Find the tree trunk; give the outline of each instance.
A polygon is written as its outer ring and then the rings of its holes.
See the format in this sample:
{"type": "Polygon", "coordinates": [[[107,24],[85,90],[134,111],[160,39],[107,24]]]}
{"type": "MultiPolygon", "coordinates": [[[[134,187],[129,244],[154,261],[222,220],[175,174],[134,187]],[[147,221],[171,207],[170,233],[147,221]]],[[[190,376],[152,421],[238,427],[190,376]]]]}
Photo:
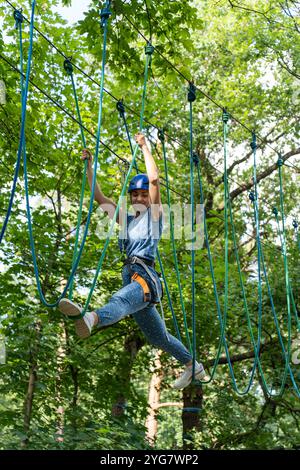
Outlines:
{"type": "Polygon", "coordinates": [[[149,405],[149,413],[145,425],[147,430],[146,437],[150,444],[153,445],[155,442],[158,428],[157,415],[160,403],[161,387],[161,383],[164,375],[160,358],[161,358],[161,351],[157,351],[155,359],[155,369],[152,376],[149,387],[148,403],[149,405]]]}
{"type": "Polygon", "coordinates": [[[184,405],[182,414],[183,432],[183,449],[188,450],[193,450],[194,444],[193,431],[199,431],[201,428],[201,424],[199,414],[201,412],[203,399],[203,391],[201,385],[191,384],[190,386],[183,390],[183,399],[184,405]]]}
{"type": "MultiPolygon", "coordinates": [[[[64,419],[65,411],[62,405],[62,399],[61,394],[62,382],[61,378],[63,371],[63,364],[66,356],[67,340],[66,330],[64,322],[62,322],[62,326],[63,332],[62,332],[60,345],[57,352],[57,367],[56,390],[56,401],[58,405],[56,412],[57,415],[56,420],[57,429],[56,432],[56,441],[60,443],[64,442],[64,419]]],[[[57,240],[56,242],[57,250],[60,245],[61,241],[62,229],[62,195],[59,184],[57,191],[57,209],[56,213],[57,225],[57,240]]],[[[66,285],[66,281],[64,279],[61,283],[61,291],[63,291],[66,285]]]]}
{"type": "MultiPolygon", "coordinates": [[[[64,408],[61,404],[62,400],[61,393],[61,389],[62,385],[61,381],[61,377],[63,370],[63,364],[65,359],[66,353],[64,346],[62,342],[58,349],[57,354],[57,366],[56,389],[55,398],[58,405],[56,412],[57,415],[56,420],[57,429],[56,432],[56,441],[62,443],[64,440],[63,436],[64,434],[64,408]]],[[[66,343],[66,337],[63,332],[61,339],[66,343]]]]}
{"type": "Polygon", "coordinates": [[[125,338],[124,349],[124,354],[121,358],[119,365],[119,369],[122,374],[120,377],[119,390],[121,391],[117,397],[116,401],[112,407],[112,416],[117,418],[124,416],[127,401],[126,396],[126,390],[130,382],[132,366],[139,350],[141,349],[144,344],[144,340],[140,337],[139,333],[135,332],[125,338]]]}
{"type": "Polygon", "coordinates": [[[21,447],[26,447],[29,442],[29,435],[33,403],[36,381],[37,383],[37,358],[40,342],[42,327],[41,322],[37,321],[35,325],[36,337],[33,345],[30,351],[29,372],[29,377],[27,391],[24,402],[24,416],[23,421],[25,438],[21,442],[21,447]]]}

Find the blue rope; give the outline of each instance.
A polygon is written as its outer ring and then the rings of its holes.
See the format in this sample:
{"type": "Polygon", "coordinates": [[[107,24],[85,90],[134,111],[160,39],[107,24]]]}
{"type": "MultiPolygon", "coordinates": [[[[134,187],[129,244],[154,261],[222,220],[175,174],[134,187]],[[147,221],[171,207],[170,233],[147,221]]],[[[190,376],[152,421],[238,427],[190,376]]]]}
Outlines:
{"type": "MultiPolygon", "coordinates": [[[[88,161],[85,159],[83,171],[83,175],[81,187],[81,192],[77,222],[73,255],[72,262],[72,268],[76,260],[78,249],[79,236],[82,216],[82,212],[86,182],[86,176],[88,161]]],[[[74,78],[73,73],[73,66],[70,59],[66,59],[64,62],[64,67],[71,80],[77,115],[80,126],[81,137],[83,148],[86,148],[86,141],[82,123],[82,120],[78,100],[74,78]]],[[[74,277],[72,278],[69,289],[69,299],[72,299],[73,295],[74,277]]]]}
{"type": "MultiPolygon", "coordinates": [[[[20,138],[15,169],[14,176],[9,203],[7,211],[0,235],[0,243],[2,242],[7,226],[11,213],[16,190],[17,181],[18,179],[21,160],[25,137],[26,114],[27,108],[27,103],[29,83],[31,67],[32,58],[33,42],[34,22],[35,6],[36,1],[33,0],[31,7],[30,35],[29,40],[29,46],[27,64],[26,77],[25,81],[24,90],[23,89],[23,78],[21,81],[22,111],[21,109],[21,123],[20,138]]],[[[20,12],[18,10],[18,14],[15,14],[16,23],[16,27],[19,27],[19,32],[21,38],[22,36],[22,22],[23,18],[20,12]]],[[[20,48],[20,58],[23,64],[23,54],[20,48]]]]}
{"type": "MultiPolygon", "coordinates": [[[[24,175],[25,185],[26,203],[28,224],[30,239],[30,243],[32,254],[34,269],[37,285],[38,292],[42,302],[45,306],[53,308],[57,306],[60,300],[64,297],[70,286],[80,261],[87,236],[88,231],[93,207],[94,196],[96,180],[96,176],[99,152],[102,121],[103,95],[104,89],[105,68],[106,60],[106,53],[107,37],[108,23],[107,8],[104,17],[101,16],[102,23],[104,24],[103,50],[102,55],[101,83],[100,90],[98,121],[96,146],[94,160],[94,170],[89,209],[84,232],[81,244],[79,248],[77,257],[73,264],[70,276],[62,293],[56,301],[52,303],[47,302],[42,291],[39,275],[35,250],[32,227],[31,218],[28,189],[26,155],[24,155],[24,175]]],[[[107,7],[111,4],[107,2],[107,7]]]]}
{"type": "Polygon", "coordinates": [[[158,248],[157,251],[157,255],[163,279],[166,292],[168,300],[168,302],[172,315],[173,321],[175,328],[177,337],[180,342],[182,342],[182,340],[178,324],[171,297],[168,285],[163,266],[161,257],[158,248]]]}
{"type": "MultiPolygon", "coordinates": [[[[167,296],[169,305],[172,315],[178,339],[181,341],[181,337],[176,316],[173,305],[168,285],[163,266],[161,257],[158,248],[157,251],[157,255],[160,266],[160,268],[162,275],[167,296]]],[[[127,138],[130,146],[132,157],[134,157],[134,150],[131,139],[129,131],[125,114],[125,108],[123,100],[119,100],[116,107],[120,114],[123,120],[126,130],[127,138]]],[[[138,170],[135,157],[133,159],[134,163],[134,167],[138,170]]],[[[168,180],[167,183],[168,185],[168,180]]]]}
{"type": "MultiPolygon", "coordinates": [[[[129,142],[131,152],[132,156],[134,154],[134,150],[132,142],[130,136],[129,128],[128,127],[127,120],[125,114],[125,107],[123,101],[124,100],[119,100],[116,105],[117,109],[119,112],[120,116],[123,120],[123,121],[125,128],[128,142],[129,142]]],[[[139,172],[138,167],[136,161],[134,161],[134,166],[135,170],[137,173],[139,172]]]]}
{"type": "MultiPolygon", "coordinates": [[[[289,285],[290,291],[290,295],[292,303],[295,319],[297,326],[297,327],[300,332],[300,322],[298,312],[296,306],[295,300],[294,298],[293,291],[291,283],[289,285]]],[[[277,232],[280,239],[282,255],[283,255],[283,241],[281,232],[280,227],[278,215],[278,210],[275,206],[272,211],[275,216],[277,227],[277,232]]]]}
{"type": "Polygon", "coordinates": [[[193,148],[193,103],[196,99],[196,89],[192,82],[190,83],[188,91],[189,112],[190,116],[189,122],[190,138],[190,188],[191,210],[191,230],[192,234],[191,253],[192,286],[192,329],[193,333],[192,344],[192,380],[195,380],[196,347],[196,330],[195,307],[195,254],[194,243],[195,239],[194,232],[195,224],[194,219],[195,211],[194,188],[194,162],[193,157],[194,153],[193,148]]]}

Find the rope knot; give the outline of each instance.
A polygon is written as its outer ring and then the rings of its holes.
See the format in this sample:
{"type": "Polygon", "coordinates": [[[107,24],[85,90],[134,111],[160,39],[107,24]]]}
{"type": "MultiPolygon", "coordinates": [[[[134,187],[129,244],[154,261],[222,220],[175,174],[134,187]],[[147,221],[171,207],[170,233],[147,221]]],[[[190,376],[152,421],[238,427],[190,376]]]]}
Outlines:
{"type": "Polygon", "coordinates": [[[199,165],[200,159],[199,160],[199,155],[195,152],[194,151],[192,157],[193,161],[193,164],[194,162],[195,166],[199,165]]]}
{"type": "Polygon", "coordinates": [[[229,119],[230,119],[230,115],[226,110],[225,108],[223,111],[223,114],[222,119],[224,123],[228,123],[229,119]]]}
{"type": "Polygon", "coordinates": [[[277,165],[278,167],[282,167],[284,163],[283,159],[280,157],[279,158],[277,162],[277,165]]]}
{"type": "Polygon", "coordinates": [[[104,27],[107,21],[111,15],[112,13],[109,8],[110,2],[107,2],[106,6],[102,9],[100,14],[101,22],[101,27],[104,27]]]}
{"type": "Polygon", "coordinates": [[[121,117],[123,117],[125,113],[125,108],[124,104],[123,99],[122,99],[118,101],[116,107],[119,112],[121,117]]]}
{"type": "Polygon", "coordinates": [[[152,55],[154,53],[154,49],[155,50],[153,45],[149,42],[145,47],[145,54],[148,55],[152,55]]]}
{"type": "Polygon", "coordinates": [[[248,195],[250,200],[253,202],[257,199],[256,198],[254,191],[250,191],[248,195]]]}
{"type": "Polygon", "coordinates": [[[228,185],[228,176],[226,179],[225,174],[224,175],[223,173],[222,178],[223,183],[227,183],[228,185]]]}
{"type": "Polygon", "coordinates": [[[252,141],[250,145],[252,150],[255,151],[257,148],[256,135],[254,132],[252,135],[252,141]]]}
{"type": "Polygon", "coordinates": [[[18,10],[19,9],[15,9],[13,15],[16,22],[15,27],[17,29],[19,25],[23,22],[24,18],[22,13],[22,9],[18,10]]]}
{"type": "Polygon", "coordinates": [[[165,136],[164,131],[163,129],[159,129],[158,132],[158,136],[159,140],[163,143],[165,142],[165,136]]]}
{"type": "Polygon", "coordinates": [[[196,89],[195,85],[191,82],[189,83],[188,96],[188,101],[190,102],[194,102],[196,99],[196,89]]]}
{"type": "Polygon", "coordinates": [[[272,211],[275,216],[277,217],[278,215],[278,209],[275,207],[273,207],[272,211]]]}
{"type": "Polygon", "coordinates": [[[65,59],[64,64],[64,68],[67,73],[67,74],[71,76],[73,73],[73,66],[71,62],[71,58],[67,59],[65,59]]]}

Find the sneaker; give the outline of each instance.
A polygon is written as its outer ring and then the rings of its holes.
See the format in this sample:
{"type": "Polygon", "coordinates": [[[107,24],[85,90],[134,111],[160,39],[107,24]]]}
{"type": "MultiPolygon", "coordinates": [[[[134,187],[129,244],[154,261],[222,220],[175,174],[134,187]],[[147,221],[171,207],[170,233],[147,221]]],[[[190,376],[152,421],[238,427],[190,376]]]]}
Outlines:
{"type": "MultiPolygon", "coordinates": [[[[174,382],[173,387],[175,389],[182,389],[186,387],[191,383],[192,379],[193,372],[192,369],[193,369],[191,364],[190,366],[187,366],[178,379],[174,382]]],[[[196,362],[195,367],[195,379],[200,380],[204,380],[206,376],[206,374],[204,368],[202,364],[196,362]]]]}
{"type": "MultiPolygon", "coordinates": [[[[94,325],[94,317],[91,312],[87,312],[82,318],[75,320],[75,330],[78,336],[82,339],[89,337],[92,329],[94,325]]],[[[64,298],[60,300],[58,307],[61,312],[65,315],[71,318],[74,317],[79,316],[83,310],[82,307],[76,304],[68,299],[64,298]]]]}

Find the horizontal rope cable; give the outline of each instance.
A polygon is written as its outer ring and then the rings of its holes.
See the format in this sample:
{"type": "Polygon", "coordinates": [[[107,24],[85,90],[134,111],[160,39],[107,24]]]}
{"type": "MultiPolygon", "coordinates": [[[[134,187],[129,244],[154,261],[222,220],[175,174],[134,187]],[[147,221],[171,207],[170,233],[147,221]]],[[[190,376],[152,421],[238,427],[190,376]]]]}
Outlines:
{"type": "MultiPolygon", "coordinates": [[[[30,83],[41,93],[45,96],[54,104],[60,109],[81,128],[83,129],[90,135],[96,140],[96,135],[92,132],[84,125],[59,103],[54,99],[50,95],[37,85],[30,78],[30,83]]],[[[122,161],[125,165],[129,165],[129,162],[118,154],[100,139],[101,146],[102,145],[112,154],[122,161]]],[[[8,65],[18,73],[21,74],[21,71],[5,57],[0,53],[0,58],[5,61],[8,65]]],[[[182,197],[182,194],[170,187],[169,189],[173,192],[182,197]]],[[[166,186],[166,182],[161,181],[162,186],[166,186]]]]}
{"type": "MultiPolygon", "coordinates": [[[[30,83],[41,93],[45,96],[54,104],[60,109],[71,119],[77,124],[81,126],[80,122],[70,113],[61,105],[55,100],[46,92],[37,85],[30,79],[30,83]]],[[[102,141],[100,141],[103,146],[111,153],[128,166],[128,161],[119,155],[112,149],[106,144],[102,141]]],[[[20,70],[15,66],[5,57],[0,53],[0,58],[6,62],[10,67],[20,74],[20,70]]],[[[90,135],[96,140],[96,136],[89,129],[82,125],[82,128],[90,135]]],[[[182,195],[176,191],[169,187],[170,191],[171,191],[182,197],[182,195]]],[[[255,239],[255,237],[247,232],[243,232],[252,239],[255,239]]],[[[214,214],[214,217],[219,218],[223,220],[220,216],[214,214]]],[[[167,187],[166,183],[162,182],[162,186],[167,187]]],[[[267,246],[270,246],[266,242],[260,241],[267,246]]],[[[275,250],[274,246],[270,245],[271,250],[275,250]]],[[[223,174],[221,171],[217,170],[218,171],[223,174]]],[[[62,238],[66,237],[64,235],[62,238]]],[[[227,179],[231,179],[230,177],[227,179]]],[[[280,248],[277,249],[280,250],[280,248]]]]}
{"type": "MultiPolygon", "coordinates": [[[[66,113],[75,122],[80,125],[80,123],[67,111],[58,103],[54,100],[45,92],[39,87],[32,82],[33,85],[50,100],[66,113]]],[[[57,50],[63,57],[68,58],[65,54],[52,43],[42,32],[35,28],[39,34],[57,50]]],[[[118,158],[126,164],[128,164],[127,160],[121,157],[108,147],[105,143],[101,141],[102,145],[118,158]]],[[[82,73],[99,86],[101,86],[94,79],[87,74],[75,64],[72,65],[76,68],[82,73]]],[[[11,67],[19,73],[21,72],[4,57],[0,55],[11,67]]],[[[95,138],[95,135],[88,130],[85,126],[82,126],[87,132],[95,138]]],[[[169,136],[172,140],[177,142],[182,146],[186,148],[184,144],[176,139],[175,140],[169,136]]],[[[242,188],[242,186],[238,183],[230,176],[229,179],[242,188]]],[[[104,89],[111,97],[117,101],[117,98],[112,95],[111,93],[104,89]]],[[[224,173],[212,165],[211,165],[215,170],[221,174],[224,173]]],[[[171,191],[179,195],[181,194],[176,191],[170,187],[171,191]]],[[[16,8],[7,0],[6,1],[9,5],[16,10],[16,8]]],[[[154,124],[149,121],[149,124],[158,129],[158,127],[154,124]]],[[[245,232],[248,236],[254,239],[255,237],[245,232]]],[[[131,112],[136,112],[126,106],[131,112]]],[[[25,17],[24,18],[28,23],[29,21],[25,17]]],[[[162,183],[163,187],[167,184],[162,183]]],[[[168,136],[167,132],[164,134],[168,136]]],[[[185,76],[184,79],[188,80],[185,76]]]]}
{"type": "MultiPolygon", "coordinates": [[[[197,86],[192,79],[185,76],[168,58],[164,56],[156,46],[153,46],[162,59],[170,65],[176,72],[179,75],[188,83],[192,82],[196,89],[198,91],[209,100],[216,106],[223,111],[225,108],[225,106],[219,103],[209,95],[197,86]]],[[[138,33],[148,44],[149,38],[146,37],[130,19],[123,11],[122,14],[126,19],[138,33]]],[[[252,135],[254,129],[251,129],[227,110],[232,118],[237,122],[244,128],[252,135]]],[[[277,154],[279,153],[274,148],[270,144],[266,143],[266,145],[270,148],[277,154]]],[[[265,140],[256,133],[258,139],[263,142],[265,140]]],[[[123,5],[125,4],[123,0],[122,1],[123,5]]]]}
{"type": "MultiPolygon", "coordinates": [[[[36,27],[34,29],[63,57],[66,59],[72,60],[62,51],[46,36],[36,27]]],[[[73,66],[81,73],[99,87],[100,85],[95,79],[88,74],[81,68],[71,61],[73,66]]],[[[177,143],[188,151],[189,151],[189,147],[185,144],[180,141],[181,140],[176,139],[166,132],[164,133],[168,138],[177,143]]],[[[161,127],[148,120],[144,119],[145,122],[158,130],[161,127]]],[[[117,102],[120,100],[110,92],[104,88],[104,92],[105,92],[117,102]]],[[[124,106],[131,112],[137,116],[140,114],[124,103],[124,106]]],[[[229,179],[235,183],[235,184],[241,188],[244,187],[236,181],[233,177],[229,176],[229,179]]],[[[9,0],[5,0],[12,8],[16,10],[16,8],[9,0]]],[[[223,175],[222,171],[212,165],[211,165],[217,172],[223,175]]],[[[277,151],[271,147],[268,143],[266,143],[270,148],[277,153],[277,151]]],[[[29,23],[29,20],[25,17],[23,19],[29,23]]],[[[145,40],[146,40],[145,36],[140,32],[139,32],[145,40]]],[[[185,80],[189,81],[187,77],[182,76],[185,80]]],[[[263,143],[265,139],[259,137],[263,143]]],[[[222,109],[221,105],[217,105],[222,109]]],[[[267,204],[271,209],[271,207],[267,202],[267,204]]],[[[236,118],[234,119],[238,122],[236,118]]],[[[175,190],[171,189],[173,192],[175,190]]]]}

